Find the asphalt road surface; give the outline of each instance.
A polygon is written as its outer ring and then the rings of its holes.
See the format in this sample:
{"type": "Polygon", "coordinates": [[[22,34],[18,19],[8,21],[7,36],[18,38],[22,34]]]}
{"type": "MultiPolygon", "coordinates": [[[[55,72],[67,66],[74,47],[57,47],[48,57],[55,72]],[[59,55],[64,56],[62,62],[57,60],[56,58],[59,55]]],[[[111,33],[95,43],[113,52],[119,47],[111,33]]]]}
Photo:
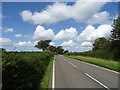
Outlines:
{"type": "Polygon", "coordinates": [[[79,61],[74,59],[71,59],[61,55],[59,55],[55,57],[55,61],[53,65],[53,69],[52,82],[52,88],[67,88],[65,89],[70,88],[91,88],[96,89],[94,88],[98,89],[99,88],[101,90],[118,90],[118,77],[118,73],[113,71],[104,69],[105,68],[98,67],[94,65],[88,64],[84,62],[79,61]],[[115,89],[116,87],[117,89],[115,89]]]}

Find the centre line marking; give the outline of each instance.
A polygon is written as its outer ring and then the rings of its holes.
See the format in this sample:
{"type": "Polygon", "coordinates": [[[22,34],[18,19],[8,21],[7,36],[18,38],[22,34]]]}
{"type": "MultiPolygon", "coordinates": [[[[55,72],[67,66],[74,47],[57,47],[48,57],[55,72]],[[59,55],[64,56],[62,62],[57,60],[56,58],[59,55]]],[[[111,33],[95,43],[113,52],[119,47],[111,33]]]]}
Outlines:
{"type": "Polygon", "coordinates": [[[109,90],[112,90],[105,85],[103,84],[102,83],[91,76],[89,74],[85,73],[87,76],[99,84],[105,88],[109,90]]]}
{"type": "Polygon", "coordinates": [[[73,64],[69,62],[68,61],[69,64],[76,68],[77,67],[73,64]]]}

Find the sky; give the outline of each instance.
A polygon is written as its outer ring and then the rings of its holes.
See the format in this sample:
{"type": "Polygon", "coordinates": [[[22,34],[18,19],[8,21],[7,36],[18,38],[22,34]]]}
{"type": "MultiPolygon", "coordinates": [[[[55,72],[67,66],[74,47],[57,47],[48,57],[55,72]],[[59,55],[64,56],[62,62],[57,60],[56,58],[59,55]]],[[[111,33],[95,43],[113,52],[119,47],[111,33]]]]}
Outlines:
{"type": "Polygon", "coordinates": [[[49,44],[51,45],[58,46],[63,46],[64,49],[72,52],[77,51],[75,52],[80,52],[87,51],[92,49],[92,44],[96,39],[101,37],[110,38],[112,28],[111,26],[113,22],[112,20],[116,18],[117,18],[118,11],[118,3],[116,2],[108,2],[111,0],[106,0],[106,2],[83,2],[83,0],[79,0],[75,2],[64,2],[66,3],[60,2],[2,2],[2,15],[0,15],[0,18],[2,22],[2,26],[0,27],[0,31],[2,34],[0,38],[0,43],[2,43],[2,47],[9,51],[14,51],[12,50],[21,51],[39,51],[38,49],[34,47],[37,43],[38,41],[43,40],[47,40],[49,39],[53,41],[49,44]]]}

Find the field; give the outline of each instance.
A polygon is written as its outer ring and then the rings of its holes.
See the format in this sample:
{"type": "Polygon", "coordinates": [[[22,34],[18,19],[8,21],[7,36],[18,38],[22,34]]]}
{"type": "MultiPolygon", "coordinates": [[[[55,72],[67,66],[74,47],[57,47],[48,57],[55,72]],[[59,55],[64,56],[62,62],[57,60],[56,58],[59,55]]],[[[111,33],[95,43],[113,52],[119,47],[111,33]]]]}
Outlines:
{"type": "Polygon", "coordinates": [[[53,59],[54,55],[50,53],[46,52],[4,52],[2,55],[2,86],[3,89],[7,89],[9,88],[14,90],[25,89],[33,89],[34,87],[34,90],[40,90],[40,88],[44,88],[44,87],[47,88],[48,83],[50,75],[50,71],[52,67],[51,66],[53,59]],[[43,87],[42,82],[43,84],[43,82],[47,85],[43,87]],[[45,76],[48,75],[47,77],[45,76]]]}
{"type": "Polygon", "coordinates": [[[67,57],[79,60],[85,62],[97,65],[103,67],[113,70],[118,71],[120,72],[120,66],[118,62],[117,61],[109,60],[101,59],[88,57],[80,56],[72,56],[66,55],[67,57]]]}

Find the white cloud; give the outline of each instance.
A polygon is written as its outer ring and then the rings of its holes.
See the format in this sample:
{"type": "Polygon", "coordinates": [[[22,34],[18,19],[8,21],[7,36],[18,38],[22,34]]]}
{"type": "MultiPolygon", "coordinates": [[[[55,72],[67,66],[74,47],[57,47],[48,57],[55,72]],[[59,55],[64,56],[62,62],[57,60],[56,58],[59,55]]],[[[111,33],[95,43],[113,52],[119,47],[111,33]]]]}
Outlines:
{"type": "Polygon", "coordinates": [[[28,10],[24,10],[21,14],[23,20],[26,21],[30,21],[31,23],[32,19],[32,13],[28,10]]]}
{"type": "Polygon", "coordinates": [[[59,31],[55,37],[54,36],[54,40],[66,40],[75,39],[78,33],[76,29],[72,27],[71,28],[64,30],[59,31]]]}
{"type": "Polygon", "coordinates": [[[34,43],[30,42],[32,41],[24,42],[19,41],[19,42],[14,45],[19,46],[34,46],[34,43]]]}
{"type": "Polygon", "coordinates": [[[34,41],[35,46],[39,41],[34,41]]]}
{"type": "Polygon", "coordinates": [[[15,30],[12,28],[7,28],[7,29],[3,31],[5,32],[13,32],[15,30]]]}
{"type": "Polygon", "coordinates": [[[86,29],[82,31],[77,38],[78,41],[93,41],[98,38],[102,37],[109,38],[111,34],[112,26],[110,25],[108,25],[104,24],[106,25],[101,25],[96,29],[92,26],[90,25],[85,28],[86,29]]]}
{"type": "Polygon", "coordinates": [[[80,45],[83,47],[92,47],[92,43],[90,42],[84,42],[80,45]]]}
{"type": "Polygon", "coordinates": [[[110,24],[109,17],[109,13],[105,11],[102,12],[98,13],[97,13],[92,16],[87,22],[89,24],[110,24]]]}
{"type": "Polygon", "coordinates": [[[19,34],[15,34],[15,37],[19,38],[24,37],[29,38],[31,36],[19,34]]]}
{"type": "Polygon", "coordinates": [[[8,38],[0,38],[0,44],[3,46],[13,46],[17,47],[28,46],[34,46],[35,44],[35,42],[27,41],[23,41],[15,42],[8,38]]]}
{"type": "Polygon", "coordinates": [[[118,18],[118,14],[116,14],[113,18],[113,19],[117,19],[118,18]]]}
{"type": "Polygon", "coordinates": [[[0,38],[0,44],[2,44],[4,46],[9,46],[14,44],[13,41],[8,38],[0,38]]]}
{"type": "Polygon", "coordinates": [[[55,42],[50,42],[49,45],[51,46],[55,46],[55,42]]]}
{"type": "Polygon", "coordinates": [[[66,42],[63,42],[61,45],[61,46],[66,47],[71,47],[75,46],[76,48],[77,44],[75,43],[71,40],[70,40],[66,42]]]}
{"type": "Polygon", "coordinates": [[[23,35],[21,34],[15,34],[15,37],[23,37],[23,35]]]}
{"type": "MultiPolygon", "coordinates": [[[[33,22],[35,24],[50,24],[65,20],[69,19],[73,19],[80,22],[84,22],[88,20],[90,18],[97,12],[98,12],[103,5],[107,2],[111,0],[105,0],[105,2],[88,2],[88,0],[86,2],[86,0],[82,1],[84,0],[79,0],[75,2],[76,3],[72,5],[68,5],[64,3],[55,3],[52,5],[47,6],[47,8],[40,12],[36,12],[32,13],[31,11],[27,10],[25,10],[21,12],[21,16],[23,20],[24,21],[29,22],[33,22]]],[[[89,0],[90,1],[92,0],[89,0]]]]}
{"type": "Polygon", "coordinates": [[[53,39],[55,35],[52,29],[44,30],[46,29],[42,26],[38,25],[36,28],[36,29],[32,38],[35,40],[40,40],[53,39]]]}

